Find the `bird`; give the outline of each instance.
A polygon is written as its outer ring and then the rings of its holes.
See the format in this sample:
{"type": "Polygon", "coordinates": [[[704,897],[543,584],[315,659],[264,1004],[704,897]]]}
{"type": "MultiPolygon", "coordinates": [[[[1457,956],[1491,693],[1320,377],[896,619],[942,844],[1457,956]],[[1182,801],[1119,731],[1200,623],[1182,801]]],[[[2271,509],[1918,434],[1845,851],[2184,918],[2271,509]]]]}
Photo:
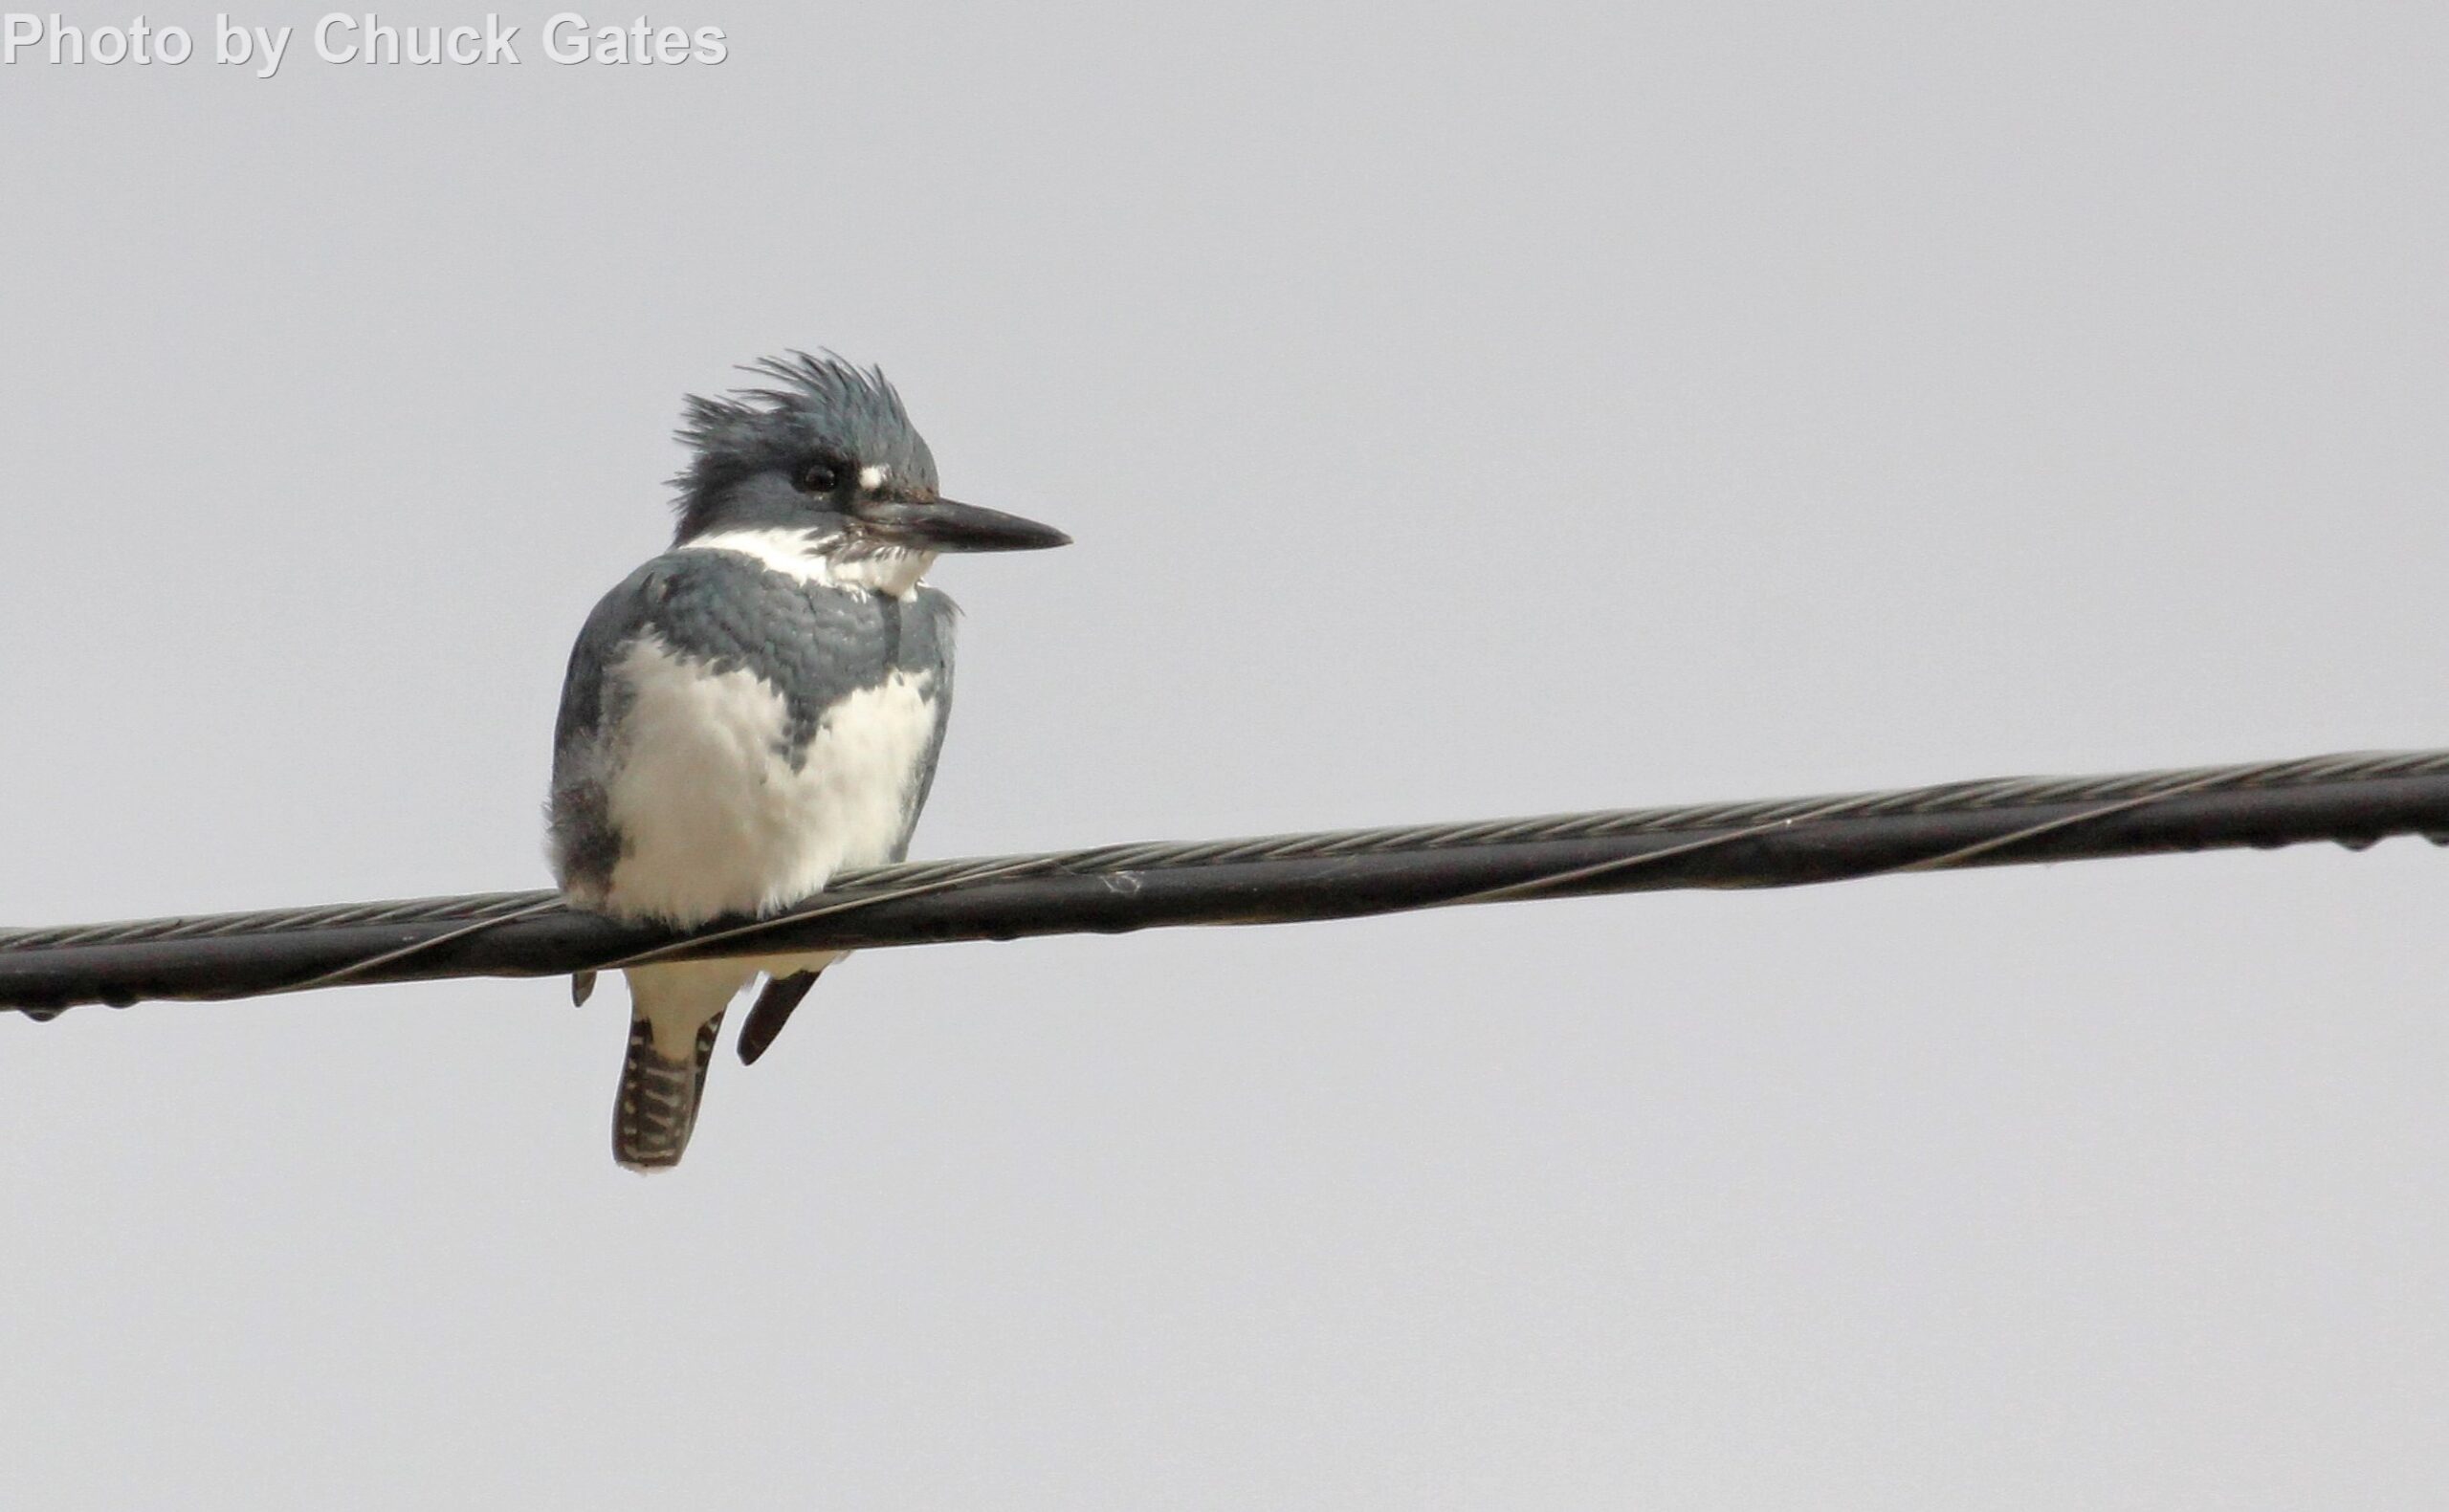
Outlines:
{"type": "MultiPolygon", "coordinates": [[[[1070,544],[1065,533],[1034,520],[942,497],[933,455],[882,370],[797,350],[744,365],[758,384],[684,402],[673,543],[606,594],[584,623],[570,656],[558,713],[546,821],[547,860],[569,905],[621,921],[688,928],[723,916],[768,916],[819,893],[838,871],[903,860],[940,756],[953,688],[956,604],[923,579],[939,554],[1035,550],[1070,544]]],[[[620,1166],[646,1172],[676,1166],[689,1143],[724,1014],[737,993],[761,974],[767,979],[738,1043],[744,1063],[762,1054],[835,952],[634,964],[625,970],[632,1012],[614,1113],[613,1153],[620,1166]]],[[[573,978],[574,1000],[586,1001],[592,973],[573,978]]]]}

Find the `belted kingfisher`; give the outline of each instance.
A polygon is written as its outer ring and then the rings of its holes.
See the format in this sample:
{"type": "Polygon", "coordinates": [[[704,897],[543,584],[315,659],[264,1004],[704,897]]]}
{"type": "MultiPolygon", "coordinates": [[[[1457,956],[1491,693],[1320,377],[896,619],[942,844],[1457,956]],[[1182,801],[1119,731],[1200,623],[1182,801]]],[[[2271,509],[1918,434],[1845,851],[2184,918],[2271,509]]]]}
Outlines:
{"type": "MultiPolygon", "coordinates": [[[[549,854],[557,880],[573,906],[619,918],[688,927],[720,916],[771,914],[819,892],[838,870],[901,860],[934,776],[952,694],[955,604],[920,580],[939,552],[1031,550],[1068,544],[1065,534],[1030,520],[940,497],[933,456],[881,371],[797,352],[745,368],[775,384],[686,403],[675,543],[611,590],[589,615],[571,654],[559,714],[549,809],[549,854]]],[[[769,978],[739,1041],[744,1063],[760,1056],[836,952],[651,964],[626,970],[633,1014],[613,1123],[615,1159],[636,1171],[674,1166],[687,1146],[724,1010],[760,972],[769,978]]],[[[591,973],[573,984],[580,1002],[593,986],[591,973]]]]}

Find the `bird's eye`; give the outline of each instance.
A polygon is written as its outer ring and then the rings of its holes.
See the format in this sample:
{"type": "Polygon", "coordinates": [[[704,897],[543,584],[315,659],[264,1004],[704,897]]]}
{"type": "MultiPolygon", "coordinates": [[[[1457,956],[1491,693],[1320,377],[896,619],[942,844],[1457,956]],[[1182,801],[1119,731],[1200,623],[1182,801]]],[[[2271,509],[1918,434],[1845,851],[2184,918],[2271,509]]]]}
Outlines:
{"type": "Polygon", "coordinates": [[[843,470],[842,465],[833,458],[818,458],[805,464],[794,479],[794,485],[801,492],[813,494],[829,494],[840,487],[843,470]]]}

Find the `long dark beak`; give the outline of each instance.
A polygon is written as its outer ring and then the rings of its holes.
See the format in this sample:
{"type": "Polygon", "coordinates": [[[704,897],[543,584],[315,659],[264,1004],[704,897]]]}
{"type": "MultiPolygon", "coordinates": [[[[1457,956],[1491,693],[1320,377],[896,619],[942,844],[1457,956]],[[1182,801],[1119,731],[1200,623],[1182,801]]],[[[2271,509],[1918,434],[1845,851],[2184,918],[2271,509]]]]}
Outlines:
{"type": "Polygon", "coordinates": [[[1070,544],[1071,538],[1061,531],[1028,519],[979,506],[940,498],[923,501],[879,501],[860,509],[861,515],[876,532],[923,549],[944,552],[994,552],[1046,549],[1070,544]]]}

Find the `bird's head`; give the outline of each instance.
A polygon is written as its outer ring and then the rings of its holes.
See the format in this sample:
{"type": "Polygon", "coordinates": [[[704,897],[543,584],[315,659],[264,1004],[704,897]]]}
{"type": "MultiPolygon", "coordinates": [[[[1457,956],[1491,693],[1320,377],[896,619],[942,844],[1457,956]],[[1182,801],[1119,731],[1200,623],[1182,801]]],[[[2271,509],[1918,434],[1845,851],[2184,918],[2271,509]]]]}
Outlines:
{"type": "Polygon", "coordinates": [[[877,369],[862,370],[833,356],[794,352],[744,369],[773,383],[713,399],[690,397],[678,437],[693,452],[688,468],[673,481],[679,492],[676,544],[685,545],[738,532],[796,540],[799,549],[858,581],[912,582],[938,552],[1031,550],[1068,544],[1065,533],[1025,518],[941,497],[932,453],[907,416],[899,395],[877,369]]]}

